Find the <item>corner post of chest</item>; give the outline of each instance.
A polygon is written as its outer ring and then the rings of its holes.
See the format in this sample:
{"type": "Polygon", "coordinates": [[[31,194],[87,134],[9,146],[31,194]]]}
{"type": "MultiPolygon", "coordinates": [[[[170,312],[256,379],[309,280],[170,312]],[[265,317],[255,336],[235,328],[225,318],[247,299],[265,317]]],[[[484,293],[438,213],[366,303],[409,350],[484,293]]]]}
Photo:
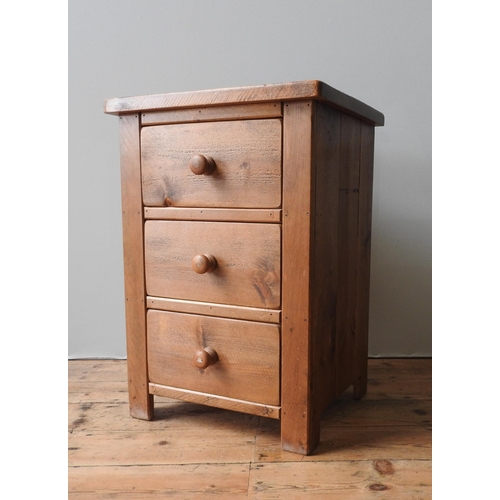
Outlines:
{"type": "Polygon", "coordinates": [[[141,184],[140,121],[140,113],[120,115],[120,163],[121,169],[124,275],[128,380],[130,411],[131,416],[139,419],[148,420],[153,419],[153,397],[149,392],[149,385],[147,360],[146,313],[146,300],[143,243],[143,233],[144,227],[141,184]]]}
{"type": "Polygon", "coordinates": [[[281,437],[283,450],[308,455],[318,445],[320,414],[314,400],[312,353],[312,324],[310,288],[312,276],[311,267],[313,220],[311,214],[314,201],[313,157],[312,152],[314,100],[285,102],[283,109],[283,211],[282,234],[282,315],[281,396],[282,409],[281,418],[281,437]]]}

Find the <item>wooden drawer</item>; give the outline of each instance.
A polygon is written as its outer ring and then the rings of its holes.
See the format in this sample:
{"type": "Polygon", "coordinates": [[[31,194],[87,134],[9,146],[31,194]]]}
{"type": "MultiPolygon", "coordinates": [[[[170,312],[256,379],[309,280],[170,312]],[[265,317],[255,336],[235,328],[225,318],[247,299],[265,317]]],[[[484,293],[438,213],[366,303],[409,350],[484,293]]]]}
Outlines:
{"type": "Polygon", "coordinates": [[[254,120],[179,124],[144,127],[141,132],[141,151],[143,202],[145,206],[260,208],[278,208],[281,204],[281,121],[277,119],[254,120]],[[195,155],[210,156],[216,163],[215,171],[208,175],[195,175],[190,168],[190,160],[195,155]]]}
{"type": "Polygon", "coordinates": [[[149,296],[163,297],[264,308],[280,308],[280,265],[281,227],[275,224],[181,221],[158,221],[152,220],[145,223],[145,255],[146,289],[149,296]],[[193,270],[192,264],[193,258],[198,255],[214,256],[217,264],[213,271],[199,274],[193,270]]]}
{"type": "Polygon", "coordinates": [[[270,405],[279,405],[280,399],[279,374],[280,358],[280,333],[278,325],[177,313],[149,310],[147,314],[148,356],[149,379],[152,383],[270,405]],[[217,361],[203,369],[196,366],[194,359],[197,352],[204,348],[211,348],[217,353],[217,361]]]}

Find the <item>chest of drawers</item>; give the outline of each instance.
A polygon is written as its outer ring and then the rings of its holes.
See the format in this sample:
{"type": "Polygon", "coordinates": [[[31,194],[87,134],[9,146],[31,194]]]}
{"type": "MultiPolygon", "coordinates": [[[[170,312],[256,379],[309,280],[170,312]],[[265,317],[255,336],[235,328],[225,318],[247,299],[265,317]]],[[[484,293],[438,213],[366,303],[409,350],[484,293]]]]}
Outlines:
{"type": "Polygon", "coordinates": [[[110,99],[105,102],[105,113],[119,115],[123,221],[128,377],[131,416],[148,420],[154,418],[154,394],[282,420],[281,435],[283,450],[309,455],[319,443],[321,411],[352,385],[355,399],[366,393],[367,371],[368,315],[374,127],[384,123],[383,114],[317,80],[260,86],[110,99]]]}

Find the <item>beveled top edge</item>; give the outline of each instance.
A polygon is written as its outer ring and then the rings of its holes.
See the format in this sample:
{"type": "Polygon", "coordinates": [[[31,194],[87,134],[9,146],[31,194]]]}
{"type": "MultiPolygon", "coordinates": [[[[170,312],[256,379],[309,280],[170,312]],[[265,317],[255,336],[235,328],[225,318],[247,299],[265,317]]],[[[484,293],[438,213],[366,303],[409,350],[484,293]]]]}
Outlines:
{"type": "Polygon", "coordinates": [[[334,107],[356,116],[376,126],[384,125],[384,115],[376,110],[358,100],[343,93],[318,80],[304,81],[253,86],[194,91],[107,99],[104,103],[104,113],[117,115],[141,111],[152,110],[180,109],[201,106],[207,106],[226,105],[242,103],[260,103],[265,102],[310,99],[320,100],[334,107]]]}

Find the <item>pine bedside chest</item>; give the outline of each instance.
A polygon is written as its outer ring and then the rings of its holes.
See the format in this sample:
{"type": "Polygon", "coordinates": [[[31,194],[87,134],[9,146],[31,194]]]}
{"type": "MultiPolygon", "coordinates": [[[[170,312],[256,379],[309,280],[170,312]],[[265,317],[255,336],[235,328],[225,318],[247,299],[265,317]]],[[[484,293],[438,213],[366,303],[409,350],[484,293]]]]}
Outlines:
{"type": "Polygon", "coordinates": [[[105,102],[105,113],[119,115],[123,219],[128,379],[131,416],[148,420],[153,418],[153,395],[159,395],[281,420],[282,449],[307,455],[319,444],[321,411],[353,384],[355,398],[364,397],[367,381],[368,315],[374,127],[384,124],[383,114],[317,80],[280,84],[110,99],[105,102]]]}

